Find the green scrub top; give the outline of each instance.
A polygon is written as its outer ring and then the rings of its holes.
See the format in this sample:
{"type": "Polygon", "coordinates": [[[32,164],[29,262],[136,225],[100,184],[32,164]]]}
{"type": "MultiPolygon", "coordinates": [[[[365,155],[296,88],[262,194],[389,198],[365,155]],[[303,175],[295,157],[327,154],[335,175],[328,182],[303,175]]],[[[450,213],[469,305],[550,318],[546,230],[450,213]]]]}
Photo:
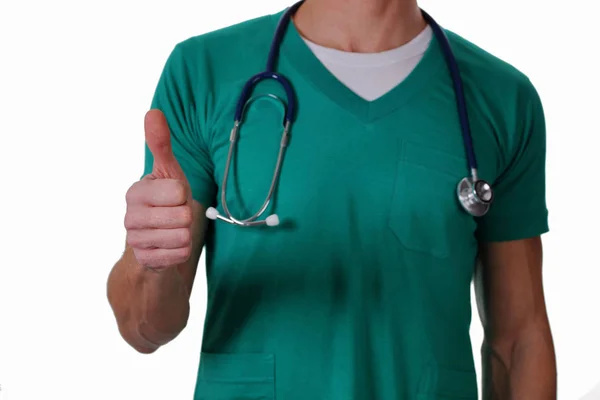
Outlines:
{"type": "MultiPolygon", "coordinates": [[[[218,221],[209,223],[206,244],[208,300],[195,400],[392,400],[477,399],[477,384],[469,332],[471,317],[470,288],[479,242],[515,240],[540,235],[548,230],[545,197],[545,131],[543,110],[537,92],[525,75],[452,32],[447,32],[463,76],[480,176],[494,184],[496,199],[486,217],[475,219],[461,209],[456,197],[456,183],[469,174],[452,85],[438,42],[434,38],[419,65],[401,84],[373,102],[366,101],[339,82],[310,51],[291,22],[283,40],[277,70],[288,77],[296,92],[298,108],[274,201],[265,215],[275,212],[281,217],[281,226],[244,228],[218,221]]],[[[163,110],[171,129],[174,152],[189,180],[195,201],[222,211],[219,193],[225,165],[236,102],[246,79],[263,70],[280,12],[185,40],[176,46],[166,63],[151,106],[163,110]]],[[[260,208],[268,191],[279,147],[284,112],[275,100],[260,99],[247,109],[229,179],[228,206],[236,218],[249,217],[260,208]]],[[[273,93],[285,99],[282,88],[269,81],[259,84],[254,93],[273,93]]],[[[152,171],[153,158],[146,147],[145,174],[152,171]]]]}

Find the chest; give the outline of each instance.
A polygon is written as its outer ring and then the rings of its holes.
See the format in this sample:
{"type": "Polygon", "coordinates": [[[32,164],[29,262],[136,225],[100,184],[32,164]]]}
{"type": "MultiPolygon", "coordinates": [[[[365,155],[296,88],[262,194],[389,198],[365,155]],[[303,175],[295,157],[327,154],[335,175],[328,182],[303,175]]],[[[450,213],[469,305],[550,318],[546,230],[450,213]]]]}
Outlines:
{"type": "MultiPolygon", "coordinates": [[[[288,146],[284,148],[279,176],[274,182],[274,174],[280,154],[284,112],[282,105],[271,97],[259,97],[247,107],[234,151],[230,153],[229,131],[232,125],[225,125],[216,130],[211,145],[215,181],[221,190],[226,169],[229,164],[226,194],[229,208],[235,218],[248,218],[262,207],[273,183],[275,188],[269,207],[264,216],[277,212],[284,226],[293,227],[280,236],[273,235],[274,240],[304,240],[316,231],[325,232],[349,246],[354,243],[376,247],[383,237],[393,237],[397,244],[408,251],[424,253],[442,258],[474,248],[477,221],[462,210],[456,197],[456,184],[469,173],[461,133],[451,96],[426,97],[375,121],[365,123],[353,118],[350,114],[325,101],[303,101],[291,130],[288,146]]],[[[482,172],[488,176],[496,173],[493,149],[490,145],[484,121],[473,123],[482,172]]],[[[222,206],[220,196],[217,200],[218,208],[222,206]]]]}

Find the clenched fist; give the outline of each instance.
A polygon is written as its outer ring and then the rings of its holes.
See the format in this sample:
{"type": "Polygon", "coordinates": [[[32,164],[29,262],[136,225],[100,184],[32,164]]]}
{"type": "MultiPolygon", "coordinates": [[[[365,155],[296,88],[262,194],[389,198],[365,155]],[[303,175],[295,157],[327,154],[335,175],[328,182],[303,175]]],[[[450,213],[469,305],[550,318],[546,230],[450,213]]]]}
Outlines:
{"type": "Polygon", "coordinates": [[[191,228],[193,216],[191,190],[188,182],[172,151],[169,130],[165,116],[159,110],[150,110],[145,116],[145,134],[146,142],[154,158],[153,172],[131,186],[126,195],[127,209],[125,219],[125,227],[127,231],[127,244],[133,249],[136,259],[142,266],[159,270],[178,265],[188,260],[192,250],[192,235],[191,228]]]}

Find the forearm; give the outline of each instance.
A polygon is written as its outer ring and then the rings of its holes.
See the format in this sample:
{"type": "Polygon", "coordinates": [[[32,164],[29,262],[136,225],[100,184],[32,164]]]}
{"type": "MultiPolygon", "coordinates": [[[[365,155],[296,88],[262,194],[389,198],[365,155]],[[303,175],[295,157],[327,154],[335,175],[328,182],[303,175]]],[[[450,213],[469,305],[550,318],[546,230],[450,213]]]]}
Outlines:
{"type": "Polygon", "coordinates": [[[137,350],[143,353],[149,353],[172,340],[182,331],[186,324],[189,314],[189,294],[184,280],[177,267],[169,268],[161,272],[155,272],[142,267],[137,262],[129,248],[122,258],[115,266],[109,275],[107,290],[108,298],[116,318],[120,333],[127,342],[137,350]]]}
{"type": "Polygon", "coordinates": [[[524,332],[513,341],[506,341],[503,345],[498,343],[492,344],[485,341],[482,348],[483,366],[483,400],[556,400],[556,370],[555,353],[549,328],[543,324],[539,325],[524,332]]]}

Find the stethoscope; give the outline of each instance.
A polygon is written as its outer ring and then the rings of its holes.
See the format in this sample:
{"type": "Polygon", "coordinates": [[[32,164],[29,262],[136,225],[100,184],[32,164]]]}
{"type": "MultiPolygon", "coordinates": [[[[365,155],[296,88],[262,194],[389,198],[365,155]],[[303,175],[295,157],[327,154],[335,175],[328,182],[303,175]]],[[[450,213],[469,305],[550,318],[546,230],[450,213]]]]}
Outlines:
{"type": "MultiPolygon", "coordinates": [[[[243,88],[236,107],[234,123],[230,136],[230,144],[221,187],[221,203],[225,215],[220,214],[216,208],[212,207],[207,209],[206,216],[213,220],[219,219],[229,223],[241,226],[275,226],[279,224],[279,217],[275,214],[271,214],[263,220],[258,220],[267,209],[273,196],[279,177],[285,150],[288,144],[289,133],[295,114],[296,105],[294,92],[290,83],[284,76],[275,71],[275,62],[283,36],[292,16],[304,1],[302,0],[285,11],[278,23],[269,52],[266,70],[257,74],[247,81],[243,88]],[[255,214],[246,219],[235,219],[228,208],[226,196],[229,172],[245,108],[256,99],[265,96],[274,99],[282,103],[285,113],[279,153],[268,193],[263,204],[255,214]],[[260,82],[268,79],[276,80],[283,87],[287,98],[287,104],[273,94],[261,95],[249,98],[253,88],[260,82]]],[[[477,163],[473,146],[463,86],[457,63],[445,33],[430,15],[421,10],[423,16],[433,30],[434,35],[441,46],[453,83],[457,108],[470,175],[464,178],[458,183],[456,192],[459,202],[466,212],[475,217],[480,217],[486,214],[494,198],[493,189],[489,183],[478,177],[477,163]]]]}

